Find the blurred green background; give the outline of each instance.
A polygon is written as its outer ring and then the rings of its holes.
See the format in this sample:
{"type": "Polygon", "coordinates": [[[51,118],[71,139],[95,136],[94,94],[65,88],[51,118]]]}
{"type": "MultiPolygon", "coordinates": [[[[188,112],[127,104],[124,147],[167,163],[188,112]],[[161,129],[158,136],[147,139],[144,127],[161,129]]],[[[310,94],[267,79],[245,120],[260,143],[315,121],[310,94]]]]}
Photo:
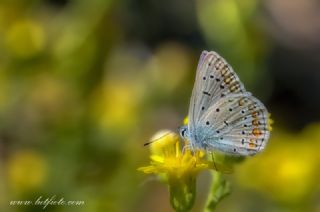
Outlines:
{"type": "MultiPolygon", "coordinates": [[[[232,183],[233,193],[218,205],[217,211],[320,211],[320,110],[320,2],[309,0],[282,1],[270,0],[163,0],[121,0],[0,0],[0,211],[43,211],[40,206],[9,206],[11,200],[34,200],[41,196],[85,201],[84,206],[48,206],[47,211],[171,211],[167,187],[135,169],[148,163],[149,149],[142,146],[157,131],[163,129],[175,129],[180,125],[187,112],[198,59],[202,50],[216,50],[229,62],[245,84],[246,88],[265,103],[275,122],[269,144],[264,152],[240,164],[229,178],[232,183]]],[[[203,173],[198,179],[198,195],[194,211],[200,211],[205,201],[209,186],[209,173],[203,173]]]]}

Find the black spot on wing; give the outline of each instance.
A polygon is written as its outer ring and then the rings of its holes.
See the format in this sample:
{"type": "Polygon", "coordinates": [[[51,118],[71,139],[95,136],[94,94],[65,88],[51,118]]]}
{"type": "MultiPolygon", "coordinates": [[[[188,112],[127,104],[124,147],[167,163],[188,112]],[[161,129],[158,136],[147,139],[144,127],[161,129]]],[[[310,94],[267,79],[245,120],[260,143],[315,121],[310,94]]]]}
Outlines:
{"type": "Polygon", "coordinates": [[[210,96],[211,96],[211,94],[205,91],[203,91],[203,94],[210,96]]]}

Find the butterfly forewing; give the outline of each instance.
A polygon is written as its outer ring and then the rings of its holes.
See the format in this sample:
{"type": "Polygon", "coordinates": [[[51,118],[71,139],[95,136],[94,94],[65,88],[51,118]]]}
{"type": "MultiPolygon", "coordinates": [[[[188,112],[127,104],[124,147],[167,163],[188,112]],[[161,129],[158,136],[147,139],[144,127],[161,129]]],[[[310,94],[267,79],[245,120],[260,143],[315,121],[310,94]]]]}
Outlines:
{"type": "Polygon", "coordinates": [[[232,68],[222,57],[215,52],[211,52],[203,51],[200,57],[199,63],[197,69],[195,84],[192,93],[190,104],[188,118],[189,116],[189,130],[192,132],[195,126],[201,117],[208,109],[213,104],[226,96],[231,93],[235,94],[245,92],[245,88],[232,68]]]}

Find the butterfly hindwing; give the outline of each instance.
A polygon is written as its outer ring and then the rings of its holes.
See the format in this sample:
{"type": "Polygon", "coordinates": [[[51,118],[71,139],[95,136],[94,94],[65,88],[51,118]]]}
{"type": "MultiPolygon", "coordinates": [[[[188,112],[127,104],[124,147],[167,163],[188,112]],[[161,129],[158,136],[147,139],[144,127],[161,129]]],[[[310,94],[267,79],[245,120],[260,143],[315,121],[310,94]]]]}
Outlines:
{"type": "Polygon", "coordinates": [[[234,155],[252,155],[264,149],[270,134],[268,127],[268,111],[260,101],[247,92],[242,94],[230,94],[214,103],[203,115],[196,126],[194,132],[198,142],[208,150],[216,149],[234,155]]]}

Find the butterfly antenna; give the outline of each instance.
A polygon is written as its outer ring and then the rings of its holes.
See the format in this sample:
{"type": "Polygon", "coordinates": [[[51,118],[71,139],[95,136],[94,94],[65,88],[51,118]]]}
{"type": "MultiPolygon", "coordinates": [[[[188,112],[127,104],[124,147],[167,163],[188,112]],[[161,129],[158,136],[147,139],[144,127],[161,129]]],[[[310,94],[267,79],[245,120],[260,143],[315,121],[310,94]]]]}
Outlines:
{"type": "Polygon", "coordinates": [[[144,142],[144,146],[147,146],[155,142],[168,135],[174,132],[169,132],[167,133],[166,133],[158,138],[145,143],[144,142]]]}

